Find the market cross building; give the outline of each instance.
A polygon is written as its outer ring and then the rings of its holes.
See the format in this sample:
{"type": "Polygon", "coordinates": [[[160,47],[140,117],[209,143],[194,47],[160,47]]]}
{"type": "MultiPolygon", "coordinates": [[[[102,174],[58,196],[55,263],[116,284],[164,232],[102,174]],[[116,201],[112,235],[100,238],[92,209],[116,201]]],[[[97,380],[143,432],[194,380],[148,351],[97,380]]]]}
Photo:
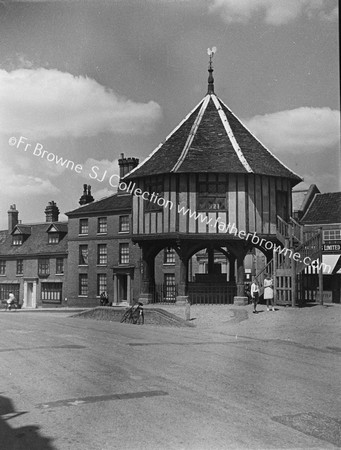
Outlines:
{"type": "MultiPolygon", "coordinates": [[[[210,297],[215,296],[219,290],[225,293],[230,302],[244,302],[244,260],[247,253],[258,245],[227,232],[222,223],[244,232],[254,234],[265,241],[278,242],[278,217],[285,223],[289,220],[292,210],[292,188],[303,180],[283,164],[255,137],[215,93],[212,62],[210,58],[207,94],[199,103],[156,149],[141,163],[122,179],[127,185],[133,182],[135,186],[132,205],[132,240],[141,247],[143,268],[140,300],[146,302],[152,300],[155,283],[155,258],[164,248],[173,248],[179,258],[180,272],[177,301],[181,302],[200,293],[210,297]],[[193,255],[205,248],[208,254],[208,272],[189,278],[189,263],[193,255]],[[215,251],[223,253],[229,261],[230,274],[228,283],[214,261],[215,251]]],[[[272,252],[259,247],[266,255],[269,261],[272,257],[272,252]]]]}

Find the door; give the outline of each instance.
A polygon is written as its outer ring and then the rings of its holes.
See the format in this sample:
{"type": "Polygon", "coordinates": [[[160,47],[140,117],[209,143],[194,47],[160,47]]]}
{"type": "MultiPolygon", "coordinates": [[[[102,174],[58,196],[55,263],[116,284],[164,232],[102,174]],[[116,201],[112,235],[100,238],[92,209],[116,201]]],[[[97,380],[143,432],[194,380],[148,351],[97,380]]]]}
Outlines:
{"type": "Polygon", "coordinates": [[[29,282],[28,284],[27,282],[27,298],[26,307],[29,308],[33,308],[33,283],[29,282]]]}

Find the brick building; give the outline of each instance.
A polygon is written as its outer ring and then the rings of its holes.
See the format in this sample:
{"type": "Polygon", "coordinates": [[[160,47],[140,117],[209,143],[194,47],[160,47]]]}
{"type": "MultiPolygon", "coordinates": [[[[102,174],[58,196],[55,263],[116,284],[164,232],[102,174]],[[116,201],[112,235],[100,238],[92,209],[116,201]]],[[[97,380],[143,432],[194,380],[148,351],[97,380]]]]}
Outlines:
{"type": "MultiPolygon", "coordinates": [[[[300,222],[304,225],[304,230],[308,232],[321,230],[323,243],[322,248],[322,260],[323,264],[322,268],[323,274],[323,301],[326,302],[340,303],[341,291],[341,192],[336,192],[332,193],[317,193],[300,222]]],[[[305,297],[315,301],[318,288],[317,271],[310,268],[305,271],[303,283],[303,288],[305,291],[305,297]]]]}
{"type": "Polygon", "coordinates": [[[58,306],[64,305],[67,274],[67,237],[68,227],[67,222],[59,222],[59,210],[55,202],[51,200],[45,209],[46,221],[42,223],[20,223],[19,218],[19,213],[15,205],[11,205],[8,214],[8,229],[0,231],[0,299],[3,306],[11,290],[23,308],[58,306]]]}

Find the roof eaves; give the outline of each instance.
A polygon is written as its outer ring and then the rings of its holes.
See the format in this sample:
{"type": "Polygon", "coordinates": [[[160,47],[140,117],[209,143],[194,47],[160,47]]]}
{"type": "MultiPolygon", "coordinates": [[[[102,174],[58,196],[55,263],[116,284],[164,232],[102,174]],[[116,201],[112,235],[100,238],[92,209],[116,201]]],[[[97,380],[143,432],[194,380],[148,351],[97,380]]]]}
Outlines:
{"type": "Polygon", "coordinates": [[[300,181],[297,180],[297,184],[302,181],[304,179],[294,172],[287,166],[275,155],[265,146],[261,140],[256,137],[237,115],[233,113],[223,101],[219,98],[219,100],[242,125],[250,134],[253,138],[257,140],[272,157],[274,158],[284,167],[300,181]]]}
{"type": "Polygon", "coordinates": [[[203,102],[205,101],[206,95],[185,117],[171,132],[162,143],[161,143],[148,155],[144,161],[143,161],[122,178],[123,180],[127,178],[142,167],[147,161],[151,159],[154,154],[159,150],[172,135],[186,122],[199,106],[203,102]]]}

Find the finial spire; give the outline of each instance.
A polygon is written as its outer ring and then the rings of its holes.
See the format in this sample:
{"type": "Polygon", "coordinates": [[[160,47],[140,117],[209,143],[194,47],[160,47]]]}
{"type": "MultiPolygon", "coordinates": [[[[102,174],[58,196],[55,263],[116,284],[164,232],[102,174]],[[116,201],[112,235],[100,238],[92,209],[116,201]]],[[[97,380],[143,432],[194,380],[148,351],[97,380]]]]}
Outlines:
{"type": "Polygon", "coordinates": [[[213,71],[213,67],[212,63],[213,55],[216,53],[217,49],[216,47],[212,47],[212,49],[208,48],[207,51],[207,52],[209,56],[209,66],[208,70],[209,74],[208,81],[208,90],[207,94],[214,94],[214,84],[213,71]]]}

